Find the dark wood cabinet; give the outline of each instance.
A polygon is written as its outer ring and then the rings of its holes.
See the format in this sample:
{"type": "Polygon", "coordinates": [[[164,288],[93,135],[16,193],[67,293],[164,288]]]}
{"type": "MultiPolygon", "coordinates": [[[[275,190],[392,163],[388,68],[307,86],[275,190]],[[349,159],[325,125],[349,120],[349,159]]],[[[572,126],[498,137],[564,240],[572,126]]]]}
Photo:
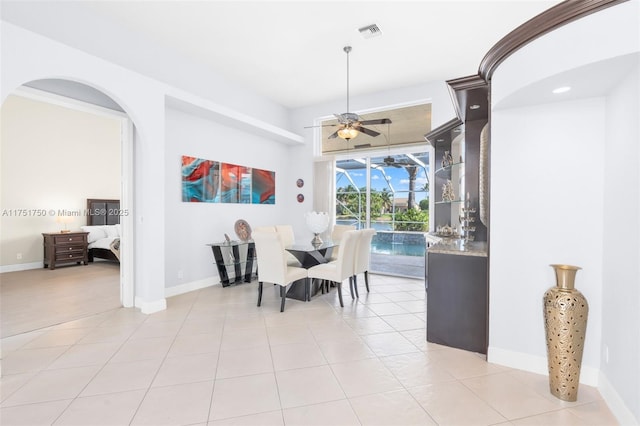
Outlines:
{"type": "Polygon", "coordinates": [[[56,265],[66,263],[88,264],[88,247],[87,238],[88,232],[72,232],[68,233],[43,233],[44,259],[43,257],[44,268],[55,269],[56,265]]]}
{"type": "Polygon", "coordinates": [[[427,341],[485,354],[488,346],[488,281],[489,260],[488,244],[489,236],[488,221],[482,222],[479,213],[483,206],[488,207],[488,189],[484,185],[482,193],[479,186],[488,179],[487,173],[481,178],[481,169],[488,172],[488,138],[483,138],[483,132],[489,121],[488,83],[476,75],[447,81],[455,108],[457,117],[428,133],[425,137],[434,148],[434,160],[436,167],[433,194],[435,198],[435,209],[430,215],[436,230],[450,227],[458,238],[445,238],[441,242],[429,247],[427,257],[427,341]],[[446,185],[446,196],[442,196],[446,185]]]}
{"type": "Polygon", "coordinates": [[[428,264],[429,278],[427,304],[427,341],[448,346],[480,353],[486,354],[488,345],[487,326],[488,313],[487,260],[485,256],[460,255],[436,253],[428,253],[428,264]]]}

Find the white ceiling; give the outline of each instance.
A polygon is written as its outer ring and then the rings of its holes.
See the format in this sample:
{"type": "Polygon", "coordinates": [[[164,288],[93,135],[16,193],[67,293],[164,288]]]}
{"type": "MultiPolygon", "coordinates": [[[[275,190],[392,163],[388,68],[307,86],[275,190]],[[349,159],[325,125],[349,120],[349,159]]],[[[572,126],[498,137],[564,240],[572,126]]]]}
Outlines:
{"type": "Polygon", "coordinates": [[[157,67],[164,67],[182,57],[198,64],[230,81],[262,95],[290,109],[339,99],[346,97],[346,57],[342,46],[354,46],[350,57],[351,95],[361,95],[476,74],[481,60],[491,47],[509,32],[560,1],[450,1],[129,1],[18,1],[2,0],[2,19],[100,56],[134,69],[144,61],[165,60],[157,67]],[[374,23],[384,32],[380,38],[363,39],[356,29],[374,23]]]}

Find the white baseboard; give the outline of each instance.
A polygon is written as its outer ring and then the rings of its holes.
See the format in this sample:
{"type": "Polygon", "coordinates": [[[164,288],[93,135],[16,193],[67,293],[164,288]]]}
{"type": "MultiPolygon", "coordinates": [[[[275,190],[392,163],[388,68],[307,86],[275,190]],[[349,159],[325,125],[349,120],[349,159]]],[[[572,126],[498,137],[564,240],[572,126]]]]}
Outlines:
{"type": "Polygon", "coordinates": [[[0,266],[0,273],[20,271],[28,270],[39,269],[43,268],[43,261],[38,262],[24,263],[20,264],[8,265],[0,266]]]}
{"type": "MultiPolygon", "coordinates": [[[[548,375],[548,371],[547,358],[539,356],[492,347],[488,347],[487,361],[493,363],[538,374],[548,375]]],[[[591,386],[597,387],[600,373],[600,370],[592,367],[583,365],[580,374],[580,383],[591,386]]]]}
{"type": "Polygon", "coordinates": [[[136,297],[135,300],[135,307],[139,308],[143,314],[151,314],[165,310],[166,310],[167,306],[166,299],[162,299],[154,301],[145,301],[141,299],[136,297]]]}
{"type": "MultiPolygon", "coordinates": [[[[613,414],[621,425],[629,426],[634,425],[640,425],[640,419],[636,418],[626,405],[615,389],[601,371],[592,367],[583,365],[581,370],[580,379],[580,383],[591,386],[597,387],[600,393],[613,414]]],[[[487,355],[487,361],[493,363],[538,374],[548,375],[547,358],[493,347],[489,347],[487,355]]]]}
{"type": "Polygon", "coordinates": [[[219,280],[217,276],[213,276],[207,278],[186,283],[171,287],[165,288],[165,298],[187,293],[193,291],[212,286],[217,284],[219,280]]]}
{"type": "Polygon", "coordinates": [[[215,285],[218,281],[218,277],[209,277],[204,279],[194,281],[176,286],[165,288],[165,298],[155,301],[150,302],[137,298],[135,301],[135,306],[140,309],[143,314],[150,314],[164,310],[167,308],[166,298],[186,293],[215,285]]]}
{"type": "Polygon", "coordinates": [[[600,371],[598,389],[611,411],[621,425],[629,426],[634,425],[640,425],[640,419],[636,418],[626,405],[623,400],[608,380],[606,376],[600,371]]]}

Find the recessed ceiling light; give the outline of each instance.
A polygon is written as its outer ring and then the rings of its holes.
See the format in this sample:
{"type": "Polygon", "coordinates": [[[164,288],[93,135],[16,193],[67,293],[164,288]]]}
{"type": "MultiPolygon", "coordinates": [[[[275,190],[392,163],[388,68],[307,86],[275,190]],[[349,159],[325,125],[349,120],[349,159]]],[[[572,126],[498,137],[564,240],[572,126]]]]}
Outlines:
{"type": "Polygon", "coordinates": [[[472,110],[476,110],[480,108],[480,105],[477,104],[473,104],[472,106],[471,104],[469,108],[472,110]]]}
{"type": "Polygon", "coordinates": [[[559,87],[553,90],[552,93],[557,94],[563,93],[567,92],[571,90],[571,87],[567,86],[562,86],[564,87],[559,87]]]}

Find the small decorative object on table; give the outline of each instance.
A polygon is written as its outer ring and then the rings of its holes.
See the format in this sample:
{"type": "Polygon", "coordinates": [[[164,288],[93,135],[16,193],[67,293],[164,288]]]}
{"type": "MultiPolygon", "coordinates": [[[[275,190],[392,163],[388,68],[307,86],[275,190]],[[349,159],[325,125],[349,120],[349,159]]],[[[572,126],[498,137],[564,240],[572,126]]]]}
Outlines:
{"type": "Polygon", "coordinates": [[[240,220],[237,220],[234,226],[234,231],[235,229],[236,234],[241,241],[246,241],[250,240],[251,236],[251,228],[249,224],[244,220],[242,219],[238,219],[240,220]]]}
{"type": "Polygon", "coordinates": [[[475,222],[475,218],[476,208],[470,206],[470,195],[471,194],[467,193],[465,204],[465,207],[461,208],[461,213],[463,213],[459,216],[459,220],[461,227],[461,236],[465,242],[474,241],[474,233],[476,228],[474,224],[475,222]]]}
{"type": "Polygon", "coordinates": [[[438,226],[436,229],[436,233],[438,236],[445,237],[450,237],[455,236],[455,232],[451,226],[447,224],[448,225],[442,226],[438,226]]]}
{"type": "Polygon", "coordinates": [[[451,180],[447,180],[447,181],[444,185],[443,183],[442,200],[444,202],[450,202],[455,200],[455,195],[453,189],[453,185],[451,180]]]}
{"type": "Polygon", "coordinates": [[[453,164],[453,160],[452,156],[449,151],[444,151],[444,153],[442,159],[442,163],[441,161],[442,168],[445,168],[452,165],[453,164]]]}
{"type": "Polygon", "coordinates": [[[329,222],[329,217],[328,213],[324,212],[315,212],[311,211],[313,212],[308,212],[305,216],[307,225],[310,231],[314,233],[314,237],[311,243],[315,247],[320,246],[323,242],[319,236],[323,232],[328,228],[329,222]]]}
{"type": "Polygon", "coordinates": [[[556,275],[556,285],[545,292],[544,297],[544,312],[547,349],[550,392],[559,399],[572,402],[577,400],[580,373],[588,315],[588,304],[586,299],[574,286],[575,276],[580,267],[567,265],[552,264],[556,275]]]}

